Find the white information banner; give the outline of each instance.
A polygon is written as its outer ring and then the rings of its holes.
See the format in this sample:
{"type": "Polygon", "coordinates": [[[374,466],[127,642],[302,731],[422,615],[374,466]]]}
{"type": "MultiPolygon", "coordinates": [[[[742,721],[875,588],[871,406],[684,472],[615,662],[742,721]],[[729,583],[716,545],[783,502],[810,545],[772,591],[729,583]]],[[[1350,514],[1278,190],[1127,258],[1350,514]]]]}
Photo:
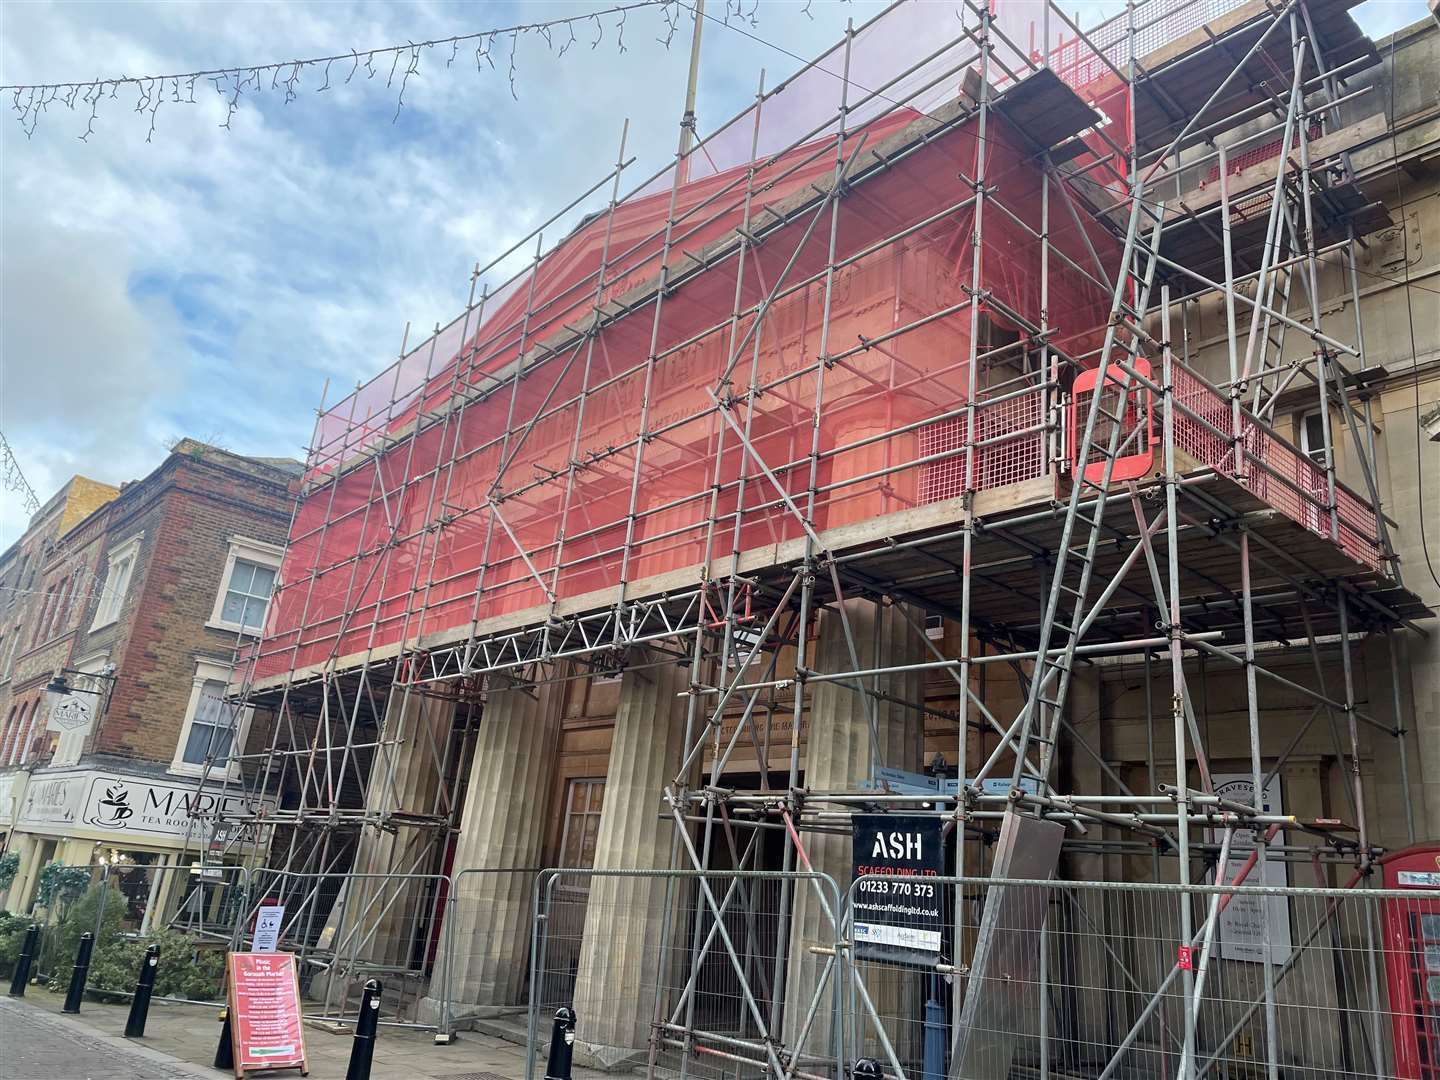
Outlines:
{"type": "MultiPolygon", "coordinates": [[[[1220,914],[1217,930],[1217,955],[1224,959],[1263,962],[1265,925],[1267,913],[1271,962],[1278,965],[1285,963],[1291,955],[1292,947],[1289,900],[1282,896],[1268,897],[1234,896],[1220,914]]],[[[1225,799],[1249,805],[1254,802],[1254,784],[1250,774],[1218,773],[1213,776],[1216,794],[1225,799]]],[[[1255,848],[1255,835],[1252,829],[1236,829],[1232,840],[1223,879],[1229,885],[1255,848]]],[[[1252,868],[1241,886],[1285,887],[1289,884],[1287,866],[1281,859],[1274,858],[1252,868]]],[[[1280,777],[1274,775],[1265,786],[1262,805],[1265,813],[1284,814],[1280,777]]],[[[1223,842],[1223,830],[1209,830],[1211,843],[1223,842]]]]}
{"type": "Polygon", "coordinates": [[[265,905],[258,908],[251,952],[260,953],[276,952],[285,911],[284,905],[265,905]]]}

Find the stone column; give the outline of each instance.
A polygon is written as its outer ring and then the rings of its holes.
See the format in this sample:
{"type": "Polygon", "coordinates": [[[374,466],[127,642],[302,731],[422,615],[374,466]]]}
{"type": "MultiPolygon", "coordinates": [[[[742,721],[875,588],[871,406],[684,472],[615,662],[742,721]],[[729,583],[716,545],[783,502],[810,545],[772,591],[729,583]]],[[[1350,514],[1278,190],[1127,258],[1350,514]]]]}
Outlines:
{"type": "MultiPolygon", "coordinates": [[[[879,700],[836,682],[811,683],[804,786],[811,791],[855,790],[880,766],[919,771],[923,715],[904,703],[923,703],[923,677],[918,671],[867,678],[865,686],[894,700],[879,700]],[[872,707],[881,760],[875,761],[870,726],[872,707]]],[[[824,905],[835,903],[808,884],[797,887],[792,912],[784,1029],[785,1042],[793,1052],[825,966],[825,957],[809,951],[811,945],[832,946],[837,935],[824,905]]],[[[847,600],[844,604],[860,669],[919,663],[925,659],[924,643],[899,608],[863,600],[847,600]]],[[[918,976],[908,970],[861,963],[859,972],[901,1060],[915,1057],[921,1035],[922,1004],[918,995],[918,976]]],[[[839,886],[842,904],[851,879],[852,841],[848,835],[801,833],[812,869],[830,875],[839,886]]],[[[822,614],[815,670],[827,673],[855,670],[838,609],[822,614]]],[[[832,972],[802,1051],[807,1054],[833,1054],[832,1023],[835,978],[832,972]]],[[[864,1056],[880,1056],[880,1045],[868,1016],[856,1020],[865,1036],[861,1044],[864,1056]]],[[[912,610],[909,617],[923,628],[923,614],[912,610]]]]}
{"type": "MultiPolygon", "coordinates": [[[[389,705],[380,747],[374,756],[367,788],[366,807],[372,813],[388,816],[394,814],[435,817],[442,765],[454,715],[454,702],[396,692],[389,705]]],[[[404,964],[409,960],[419,921],[423,918],[428,883],[416,877],[387,879],[359,877],[349,903],[347,934],[358,924],[359,957],[367,961],[404,964]]],[[[360,840],[354,865],[357,875],[410,875],[434,873],[439,869],[432,861],[436,828],[394,824],[386,820],[385,827],[367,827],[360,840]]]]}
{"type": "MultiPolygon", "coordinates": [[[[686,909],[693,891],[663,877],[600,877],[591,878],[575,988],[577,1047],[583,1059],[609,1069],[627,1060],[644,1061],[650,1042],[658,991],[663,1012],[675,995],[677,946],[688,950],[686,909]],[[666,929],[667,905],[672,916],[666,929]]],[[[660,819],[668,809],[661,796],[683,759],[690,668],[672,662],[643,666],[667,658],[642,650],[623,676],[607,771],[604,803],[598,830],[594,869],[669,869],[674,826],[660,819]]]]}
{"type": "MultiPolygon", "coordinates": [[[[1422,798],[1416,814],[1417,840],[1440,835],[1440,635],[1433,634],[1426,640],[1410,631],[1396,631],[1397,647],[1409,662],[1402,667],[1402,696],[1408,692],[1413,710],[1413,720],[1405,726],[1413,732],[1409,737],[1419,754],[1412,755],[1409,764],[1413,792],[1418,787],[1422,798]]],[[[1440,605],[1440,590],[1433,590],[1432,606],[1440,605]]]]}
{"type": "MultiPolygon", "coordinates": [[[[1436,537],[1440,535],[1440,499],[1433,494],[1434,445],[1424,438],[1420,417],[1434,405],[1437,391],[1433,379],[1423,388],[1421,408],[1411,388],[1386,392],[1379,401],[1384,424],[1383,454],[1388,458],[1388,488],[1384,510],[1398,523],[1390,537],[1404,569],[1405,585],[1433,610],[1440,607],[1440,588],[1432,579],[1426,564],[1435,562],[1436,537]],[[1422,490],[1422,472],[1429,491],[1422,490]]],[[[1394,631],[1397,649],[1402,658],[1401,689],[1407,729],[1413,731],[1415,753],[1409,762],[1413,793],[1418,786],[1419,802],[1415,808],[1417,838],[1421,840],[1440,835],[1440,635],[1432,633],[1426,638],[1404,629],[1394,631]]],[[[1383,683],[1371,689],[1371,701],[1391,697],[1392,689],[1383,683]]],[[[1404,794],[1392,788],[1384,796],[1396,803],[1404,794]]]]}
{"type": "MultiPolygon", "coordinates": [[[[453,862],[455,885],[449,932],[453,951],[450,982],[452,1003],[460,1012],[479,1007],[512,1008],[521,1004],[528,974],[532,924],[534,873],[516,872],[535,869],[541,859],[549,800],[558,761],[559,691],[552,685],[520,685],[495,679],[489,690],[479,726],[453,862]],[[463,874],[466,869],[497,872],[463,874]]],[[[439,997],[443,964],[432,981],[431,998],[439,997]]]]}
{"type": "MultiPolygon", "coordinates": [[[[1051,1037],[1080,1044],[1090,1040],[1103,1043],[1117,979],[1100,934],[1089,932],[1089,927],[1108,928],[1114,926],[1114,913],[1123,911],[1132,900],[1143,906],[1150,897],[1077,889],[1073,901],[1092,921],[1064,942],[1065,948],[1076,957],[1076,970],[1109,974],[1084,980],[1090,985],[1111,978],[1110,988],[1078,989],[1068,1003],[1074,1006],[1051,1013],[1051,1037]]],[[[1100,666],[1077,665],[1070,678],[1064,715],[1080,738],[1109,761],[1115,758],[1110,742],[1114,720],[1104,706],[1105,697],[1100,666]]],[[[1051,783],[1060,792],[1097,793],[1109,791],[1108,782],[1096,759],[1075,745],[1068,752],[1068,770],[1052,769],[1051,783]]],[[[1066,855],[1066,875],[1078,881],[1104,881],[1124,878],[1115,873],[1115,858],[1092,852],[1066,855]]],[[[1158,660],[1152,662],[1152,700],[1156,709],[1168,708],[1168,667],[1158,660]]],[[[1132,880],[1146,880],[1153,876],[1149,858],[1136,857],[1132,880]]],[[[1114,839],[1104,828],[1090,823],[1090,837],[1114,839]]],[[[1144,910],[1124,912],[1121,921],[1145,917],[1144,910]]],[[[1053,986],[1063,982],[1063,975],[1052,965],[1050,972],[1053,986]]],[[[1058,934],[1065,921],[1056,918],[1050,926],[1058,934]]],[[[1051,917],[1062,911],[1052,902],[1051,917]]],[[[1073,741],[1062,737],[1062,746],[1073,741]]],[[[1165,770],[1163,756],[1158,768],[1165,770]]],[[[1157,754],[1162,743],[1156,738],[1157,754]]],[[[1162,722],[1168,725],[1168,710],[1162,722]]],[[[1009,719],[1001,713],[1002,723],[1009,719]]]]}
{"type": "Polygon", "coordinates": [[[8,888],[0,893],[0,910],[12,911],[21,914],[26,914],[22,909],[23,903],[28,897],[28,890],[30,882],[37,870],[36,865],[39,846],[38,839],[28,834],[14,832],[12,825],[10,850],[17,852],[20,858],[16,874],[8,888]]]}

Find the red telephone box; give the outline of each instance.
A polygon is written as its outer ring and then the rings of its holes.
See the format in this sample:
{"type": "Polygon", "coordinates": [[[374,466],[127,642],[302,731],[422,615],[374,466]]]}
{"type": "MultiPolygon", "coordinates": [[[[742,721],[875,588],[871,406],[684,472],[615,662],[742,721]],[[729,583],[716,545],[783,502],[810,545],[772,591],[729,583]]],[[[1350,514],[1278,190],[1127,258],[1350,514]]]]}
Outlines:
{"type": "MultiPolygon", "coordinates": [[[[1100,403],[1104,413],[1096,418],[1093,439],[1094,447],[1109,448],[1114,424],[1113,416],[1121,418],[1120,451],[1111,470],[1111,481],[1135,479],[1150,472],[1154,459],[1155,432],[1150,390],[1112,367],[1107,373],[1100,403]]],[[[1074,380],[1069,411],[1069,457],[1076,474],[1083,468],[1085,479],[1098,483],[1105,477],[1105,456],[1092,448],[1090,459],[1083,463],[1077,460],[1078,442],[1087,420],[1091,401],[1099,381],[1099,369],[1089,369],[1078,374],[1074,380]]],[[[1134,369],[1147,379],[1151,378],[1151,366],[1144,358],[1136,357],[1132,362],[1134,369]]]]}
{"type": "Polygon", "coordinates": [[[1381,863],[1383,887],[1413,893],[1413,897],[1384,900],[1383,913],[1384,950],[1391,1011],[1396,1075],[1401,1080],[1440,1080],[1440,842],[1409,848],[1386,857],[1381,863]]]}

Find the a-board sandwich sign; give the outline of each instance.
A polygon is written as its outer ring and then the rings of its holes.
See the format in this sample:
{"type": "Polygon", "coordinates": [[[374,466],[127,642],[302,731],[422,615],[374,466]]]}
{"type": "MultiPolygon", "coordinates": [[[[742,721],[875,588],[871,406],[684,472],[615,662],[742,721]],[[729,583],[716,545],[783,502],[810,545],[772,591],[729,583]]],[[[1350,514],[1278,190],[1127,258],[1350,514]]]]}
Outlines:
{"type": "Polygon", "coordinates": [[[228,1000],[235,1076],[240,1079],[247,1071],[298,1068],[302,1076],[308,1075],[296,961],[293,954],[280,952],[256,953],[231,952],[228,957],[228,1000]]]}
{"type": "Polygon", "coordinates": [[[937,816],[879,814],[853,816],[853,868],[856,881],[853,903],[853,930],[856,958],[896,963],[930,966],[941,960],[944,922],[944,892],[934,880],[944,874],[943,821],[937,816]],[[865,875],[885,875],[866,880],[865,875]]]}

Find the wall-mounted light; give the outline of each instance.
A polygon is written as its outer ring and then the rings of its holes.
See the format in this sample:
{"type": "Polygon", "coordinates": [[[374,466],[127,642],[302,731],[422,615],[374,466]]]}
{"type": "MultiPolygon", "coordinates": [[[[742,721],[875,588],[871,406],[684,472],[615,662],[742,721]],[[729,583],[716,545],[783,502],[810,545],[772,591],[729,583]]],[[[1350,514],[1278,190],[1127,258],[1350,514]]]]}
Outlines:
{"type": "Polygon", "coordinates": [[[90,672],[62,667],[56,670],[46,688],[47,693],[66,695],[73,693],[83,693],[99,696],[105,695],[108,691],[71,685],[66,678],[66,674],[77,674],[92,679],[100,679],[112,684],[117,681],[114,664],[107,664],[99,672],[90,672]]]}

